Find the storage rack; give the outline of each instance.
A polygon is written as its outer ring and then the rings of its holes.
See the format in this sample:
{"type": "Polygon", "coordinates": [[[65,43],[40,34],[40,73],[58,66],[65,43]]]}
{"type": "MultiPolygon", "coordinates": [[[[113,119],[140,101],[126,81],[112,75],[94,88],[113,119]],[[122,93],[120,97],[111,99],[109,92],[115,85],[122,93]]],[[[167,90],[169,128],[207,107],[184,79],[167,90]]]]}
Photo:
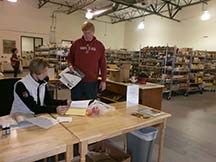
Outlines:
{"type": "Polygon", "coordinates": [[[107,49],[105,52],[107,63],[108,64],[113,64],[120,65],[124,63],[131,63],[131,52],[126,50],[113,50],[107,49]]]}
{"type": "Polygon", "coordinates": [[[47,58],[47,59],[49,62],[51,66],[55,67],[56,71],[63,70],[67,65],[66,61],[66,57],[68,52],[68,48],[60,47],[40,47],[35,50],[35,54],[34,57],[42,57],[47,58]]]}
{"type": "Polygon", "coordinates": [[[215,91],[216,87],[216,81],[215,83],[216,73],[216,52],[199,51],[195,51],[191,48],[179,48],[166,46],[158,47],[145,47],[137,51],[130,51],[114,50],[107,55],[107,63],[115,63],[119,65],[123,63],[132,63],[132,69],[130,73],[131,76],[138,76],[140,72],[144,72],[148,74],[149,77],[148,80],[150,82],[156,83],[164,85],[164,94],[169,100],[173,94],[182,94],[187,96],[191,93],[198,92],[202,94],[204,90],[208,90],[215,91]]]}
{"type": "Polygon", "coordinates": [[[212,51],[208,51],[208,52],[206,51],[205,53],[206,57],[206,61],[204,70],[203,83],[203,88],[206,90],[215,91],[216,83],[215,84],[216,74],[216,52],[212,51]]]}
{"type": "Polygon", "coordinates": [[[189,80],[190,88],[190,92],[200,92],[202,95],[203,91],[203,81],[204,69],[206,60],[206,56],[204,52],[200,51],[193,51],[191,55],[190,56],[190,76],[189,80]]]}

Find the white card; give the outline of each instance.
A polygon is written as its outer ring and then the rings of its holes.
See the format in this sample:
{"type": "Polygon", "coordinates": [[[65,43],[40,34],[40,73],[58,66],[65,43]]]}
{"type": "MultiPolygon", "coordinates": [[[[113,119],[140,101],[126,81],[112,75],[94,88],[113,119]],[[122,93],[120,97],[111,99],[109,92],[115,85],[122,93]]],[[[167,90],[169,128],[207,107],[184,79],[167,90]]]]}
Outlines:
{"type": "Polygon", "coordinates": [[[137,85],[129,85],[131,86],[127,86],[127,107],[129,106],[138,105],[139,103],[139,86],[137,85]]]}
{"type": "Polygon", "coordinates": [[[57,117],[56,119],[59,123],[62,122],[72,122],[72,117],[57,117]]]}

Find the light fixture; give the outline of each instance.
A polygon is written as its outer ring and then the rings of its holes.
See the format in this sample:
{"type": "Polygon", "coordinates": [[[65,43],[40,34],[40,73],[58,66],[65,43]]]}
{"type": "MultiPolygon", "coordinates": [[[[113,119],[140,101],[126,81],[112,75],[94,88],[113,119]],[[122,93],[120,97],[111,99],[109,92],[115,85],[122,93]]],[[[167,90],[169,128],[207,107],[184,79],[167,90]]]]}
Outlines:
{"type": "Polygon", "coordinates": [[[203,13],[200,18],[202,21],[206,21],[210,19],[211,17],[211,16],[208,10],[207,9],[207,4],[202,3],[204,4],[202,4],[202,9],[203,13]]]}
{"type": "Polygon", "coordinates": [[[86,18],[88,19],[92,19],[94,15],[95,14],[93,14],[91,9],[87,9],[87,11],[85,15],[86,18]]]}
{"type": "Polygon", "coordinates": [[[144,20],[139,23],[137,28],[140,30],[143,30],[145,27],[144,20]]]}
{"type": "Polygon", "coordinates": [[[210,19],[211,17],[210,13],[208,11],[207,9],[206,12],[205,10],[201,16],[201,19],[202,21],[206,21],[210,19]]]}
{"type": "Polygon", "coordinates": [[[18,1],[16,0],[7,0],[7,1],[15,3],[16,2],[18,1]]]}

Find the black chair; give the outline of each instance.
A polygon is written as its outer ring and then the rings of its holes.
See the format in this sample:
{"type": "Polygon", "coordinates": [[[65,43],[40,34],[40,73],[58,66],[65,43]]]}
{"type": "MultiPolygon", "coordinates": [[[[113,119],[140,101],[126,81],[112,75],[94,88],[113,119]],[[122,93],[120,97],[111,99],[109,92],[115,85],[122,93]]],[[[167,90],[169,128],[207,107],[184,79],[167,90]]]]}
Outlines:
{"type": "Polygon", "coordinates": [[[21,78],[7,78],[5,79],[0,79],[0,116],[8,115],[10,112],[14,97],[13,98],[14,84],[21,78]]]}

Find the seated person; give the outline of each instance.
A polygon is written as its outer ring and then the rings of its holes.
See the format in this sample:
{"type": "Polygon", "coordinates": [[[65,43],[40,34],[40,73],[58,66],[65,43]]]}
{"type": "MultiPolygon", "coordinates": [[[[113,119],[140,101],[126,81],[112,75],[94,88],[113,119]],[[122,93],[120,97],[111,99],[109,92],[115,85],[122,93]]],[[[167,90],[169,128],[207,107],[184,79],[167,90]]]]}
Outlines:
{"type": "Polygon", "coordinates": [[[30,73],[28,74],[22,79],[16,82],[14,86],[14,100],[12,106],[11,113],[10,111],[11,116],[14,113],[18,112],[34,114],[43,113],[57,113],[60,115],[64,115],[65,113],[68,109],[70,104],[70,100],[56,100],[51,97],[48,92],[47,83],[45,80],[48,76],[48,67],[49,65],[47,61],[46,61],[42,58],[36,58],[31,61],[29,68],[30,73]]]}

